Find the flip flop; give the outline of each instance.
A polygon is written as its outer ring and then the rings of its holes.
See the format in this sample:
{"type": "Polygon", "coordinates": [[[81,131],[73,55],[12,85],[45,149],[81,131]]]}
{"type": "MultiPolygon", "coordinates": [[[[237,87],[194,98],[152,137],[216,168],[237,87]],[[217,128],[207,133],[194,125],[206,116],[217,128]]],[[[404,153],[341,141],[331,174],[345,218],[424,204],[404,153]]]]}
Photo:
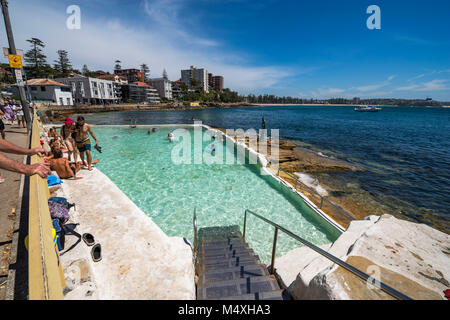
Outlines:
{"type": "Polygon", "coordinates": [[[95,240],[93,236],[89,233],[84,233],[82,236],[83,241],[87,244],[85,245],[91,246],[95,244],[95,240]]]}
{"type": "Polygon", "coordinates": [[[98,243],[94,245],[94,246],[91,250],[91,255],[94,262],[97,262],[101,260],[102,259],[101,254],[101,245],[98,243]]]}

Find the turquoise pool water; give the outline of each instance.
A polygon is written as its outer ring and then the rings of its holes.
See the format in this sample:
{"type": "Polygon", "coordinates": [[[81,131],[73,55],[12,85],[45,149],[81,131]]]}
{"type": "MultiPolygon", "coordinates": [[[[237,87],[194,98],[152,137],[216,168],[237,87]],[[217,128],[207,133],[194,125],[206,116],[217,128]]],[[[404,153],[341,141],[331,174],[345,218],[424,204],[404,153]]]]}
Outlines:
{"type": "MultiPolygon", "coordinates": [[[[181,145],[181,140],[171,143],[167,138],[168,132],[173,132],[176,128],[158,128],[156,132],[148,136],[146,127],[132,129],[128,127],[95,127],[94,131],[102,147],[103,154],[93,151],[94,157],[102,159],[97,167],[104,173],[169,236],[186,237],[192,244],[193,238],[193,228],[192,221],[194,208],[196,208],[199,228],[213,226],[239,225],[242,231],[245,208],[249,209],[283,226],[317,245],[332,242],[339,236],[339,232],[319,217],[298,197],[270,177],[261,175],[258,165],[226,164],[194,164],[194,156],[199,156],[200,152],[194,153],[193,128],[186,128],[191,134],[191,164],[175,164],[172,160],[173,148],[181,145]]],[[[264,263],[270,262],[274,229],[255,217],[249,215],[247,223],[247,234],[246,239],[264,263]]],[[[302,245],[280,232],[277,247],[277,256],[302,245]]],[[[210,155],[210,147],[212,140],[207,137],[203,143],[201,152],[210,155]]],[[[227,149],[223,143],[223,157],[236,157],[232,149],[227,149]]],[[[218,156],[222,145],[216,143],[218,156]]]]}

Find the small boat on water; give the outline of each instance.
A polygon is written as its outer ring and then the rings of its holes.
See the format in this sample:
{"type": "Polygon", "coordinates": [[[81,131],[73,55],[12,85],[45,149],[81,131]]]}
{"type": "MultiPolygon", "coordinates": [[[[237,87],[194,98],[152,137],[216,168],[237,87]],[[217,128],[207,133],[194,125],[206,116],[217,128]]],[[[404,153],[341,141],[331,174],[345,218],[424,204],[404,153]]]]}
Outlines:
{"type": "Polygon", "coordinates": [[[355,112],[377,112],[383,109],[372,106],[360,106],[354,109],[355,112]]]}

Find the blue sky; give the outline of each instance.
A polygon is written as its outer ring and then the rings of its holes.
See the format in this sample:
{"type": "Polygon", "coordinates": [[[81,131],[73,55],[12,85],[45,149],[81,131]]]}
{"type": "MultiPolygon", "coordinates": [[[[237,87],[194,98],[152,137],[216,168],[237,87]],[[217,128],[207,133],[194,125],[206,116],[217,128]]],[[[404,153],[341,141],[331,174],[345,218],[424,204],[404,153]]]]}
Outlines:
{"type": "MultiPolygon", "coordinates": [[[[159,77],[165,67],[172,81],[180,77],[180,69],[195,65],[225,77],[225,86],[243,93],[287,95],[310,98],[359,97],[431,98],[450,101],[450,0],[405,0],[287,1],[263,0],[256,1],[240,0],[91,0],[87,1],[45,0],[25,1],[10,1],[10,9],[17,47],[28,49],[27,38],[38,37],[47,44],[46,51],[50,62],[54,61],[58,48],[67,50],[75,67],[79,68],[86,63],[90,69],[102,69],[111,72],[115,59],[121,60],[124,67],[137,67],[143,63],[149,64],[152,77],[159,77]],[[66,8],[73,3],[81,7],[81,30],[66,29],[66,8]],[[370,30],[365,26],[369,15],[365,12],[369,5],[378,5],[381,9],[381,30],[370,30]]],[[[7,46],[6,37],[1,37],[1,46],[7,46]]],[[[0,32],[5,35],[3,23],[0,32]]]]}

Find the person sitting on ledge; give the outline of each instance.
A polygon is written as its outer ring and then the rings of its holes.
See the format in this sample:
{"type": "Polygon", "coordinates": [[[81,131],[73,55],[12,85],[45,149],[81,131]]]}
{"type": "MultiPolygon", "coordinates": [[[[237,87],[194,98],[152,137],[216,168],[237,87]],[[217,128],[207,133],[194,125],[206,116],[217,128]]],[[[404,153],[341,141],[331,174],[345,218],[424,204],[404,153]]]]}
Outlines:
{"type": "Polygon", "coordinates": [[[66,179],[73,178],[76,180],[82,179],[82,177],[76,177],[76,173],[80,171],[82,165],[76,164],[71,164],[67,158],[63,158],[63,153],[61,149],[53,149],[53,158],[49,160],[50,164],[51,171],[56,171],[60,179],[66,179]]]}
{"type": "MultiPolygon", "coordinates": [[[[75,181],[83,178],[75,176],[81,169],[82,163],[81,161],[75,162],[69,162],[68,158],[63,158],[63,154],[61,149],[53,149],[53,158],[49,159],[50,165],[51,170],[56,171],[60,179],[67,179],[74,178],[75,181]]],[[[91,163],[95,164],[99,162],[99,158],[96,160],[91,163]]]]}

